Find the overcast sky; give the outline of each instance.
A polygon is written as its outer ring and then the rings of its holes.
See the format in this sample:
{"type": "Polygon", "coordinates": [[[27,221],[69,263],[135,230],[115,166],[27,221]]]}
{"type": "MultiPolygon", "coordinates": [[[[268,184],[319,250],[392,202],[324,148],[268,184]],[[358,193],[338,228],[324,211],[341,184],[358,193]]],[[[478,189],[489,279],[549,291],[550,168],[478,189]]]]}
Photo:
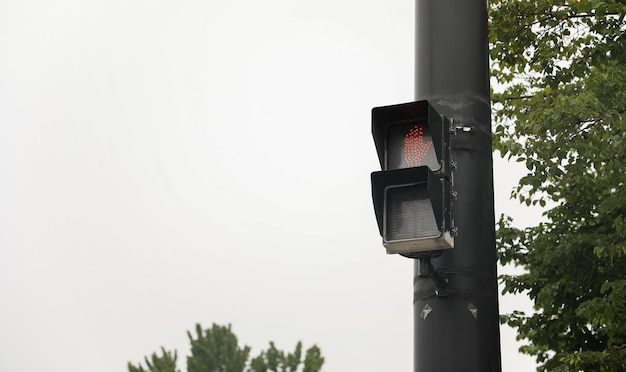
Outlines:
{"type": "MultiPolygon", "coordinates": [[[[186,333],[197,324],[231,324],[240,341],[253,347],[254,355],[272,339],[280,348],[292,349],[300,339],[306,347],[318,343],[326,359],[324,372],[412,371],[412,261],[384,253],[371,202],[369,174],[380,169],[370,131],[371,107],[413,101],[414,4],[412,0],[225,1],[159,1],[9,0],[0,2],[0,371],[100,372],[125,371],[127,361],[138,362],[161,347],[178,350],[181,369],[189,349],[186,333]]],[[[521,173],[517,167],[495,159],[496,211],[512,213],[522,225],[535,222],[537,215],[506,199],[521,173]]],[[[504,371],[534,371],[534,359],[519,354],[514,331],[502,326],[502,351],[504,371]]],[[[501,299],[501,312],[530,307],[525,297],[501,299]]]]}

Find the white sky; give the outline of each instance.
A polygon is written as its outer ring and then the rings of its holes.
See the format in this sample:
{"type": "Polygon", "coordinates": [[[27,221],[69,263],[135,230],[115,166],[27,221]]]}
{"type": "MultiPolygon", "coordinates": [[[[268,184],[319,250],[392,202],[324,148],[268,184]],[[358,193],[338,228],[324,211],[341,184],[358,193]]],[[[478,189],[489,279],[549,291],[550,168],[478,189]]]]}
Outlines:
{"type": "MultiPolygon", "coordinates": [[[[369,173],[380,169],[370,131],[370,108],[413,100],[413,63],[414,5],[412,0],[224,1],[154,1],[11,0],[0,2],[0,370],[10,372],[51,371],[125,372],[127,361],[137,362],[161,346],[178,350],[181,369],[189,349],[186,333],[196,324],[231,324],[240,341],[253,347],[254,355],[271,340],[289,350],[301,339],[306,347],[317,342],[326,358],[325,371],[412,371],[412,261],[398,256],[387,256],[380,242],[370,196],[369,173]]],[[[520,174],[518,167],[497,160],[495,172],[497,213],[506,210],[527,225],[539,216],[506,199],[520,174]]],[[[502,350],[504,371],[533,371],[534,359],[518,354],[514,331],[503,326],[502,350]]],[[[501,299],[501,311],[530,307],[524,296],[501,299]]]]}

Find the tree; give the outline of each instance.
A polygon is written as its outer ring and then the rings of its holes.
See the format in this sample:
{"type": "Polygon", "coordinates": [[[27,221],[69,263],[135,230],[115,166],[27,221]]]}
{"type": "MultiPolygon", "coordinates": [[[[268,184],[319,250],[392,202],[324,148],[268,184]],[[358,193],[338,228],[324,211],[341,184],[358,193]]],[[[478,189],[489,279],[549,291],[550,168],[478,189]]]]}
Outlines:
{"type": "Polygon", "coordinates": [[[501,276],[505,293],[527,293],[534,302],[535,312],[529,315],[518,311],[503,317],[503,321],[518,330],[518,338],[531,342],[520,350],[536,357],[542,371],[609,371],[626,370],[626,154],[626,0],[492,0],[489,7],[492,74],[500,85],[492,95],[494,106],[494,147],[504,156],[525,163],[528,170],[511,195],[527,205],[539,205],[545,208],[543,221],[532,227],[523,229],[515,228],[510,217],[502,216],[498,224],[497,243],[501,263],[514,263],[525,270],[522,275],[501,276]]]}
{"type": "Polygon", "coordinates": [[[315,345],[307,350],[304,362],[303,372],[316,372],[320,371],[322,367],[324,362],[324,358],[322,357],[321,350],[315,345]]]}
{"type": "Polygon", "coordinates": [[[250,352],[249,346],[239,347],[237,338],[231,330],[231,326],[221,326],[213,324],[211,329],[207,329],[203,331],[201,326],[197,323],[196,328],[197,335],[195,339],[189,331],[188,335],[191,345],[191,356],[187,356],[187,372],[199,372],[214,371],[224,372],[228,371],[237,372],[243,372],[247,362],[250,352]]]}
{"type": "Polygon", "coordinates": [[[147,368],[146,370],[140,365],[136,366],[136,367],[129,363],[128,368],[129,372],[180,372],[176,368],[177,357],[176,352],[172,353],[161,347],[162,353],[161,357],[154,353],[152,354],[150,360],[146,357],[144,358],[147,368]]]}
{"type": "Polygon", "coordinates": [[[276,349],[274,344],[270,341],[270,346],[267,351],[263,352],[251,361],[251,367],[249,372],[296,372],[301,364],[303,367],[302,372],[319,372],[324,362],[324,359],[321,354],[321,350],[315,345],[308,349],[303,362],[301,359],[302,349],[302,345],[299,341],[294,352],[286,355],[281,351],[276,349]]]}
{"type": "Polygon", "coordinates": [[[263,352],[257,357],[252,360],[251,365],[251,370],[255,372],[277,371],[296,372],[301,362],[301,353],[302,345],[299,341],[294,352],[286,355],[281,351],[276,348],[273,342],[270,342],[270,346],[267,351],[263,352]]]}
{"type": "MultiPolygon", "coordinates": [[[[236,336],[232,331],[230,325],[224,326],[213,324],[211,328],[205,330],[197,323],[195,337],[188,331],[188,335],[191,345],[191,355],[187,357],[187,372],[296,372],[302,366],[302,372],[319,372],[324,362],[320,349],[315,344],[307,350],[304,360],[302,360],[302,345],[299,341],[293,353],[285,353],[277,348],[272,341],[267,350],[263,351],[256,357],[249,361],[250,347],[246,346],[240,347],[236,336]]],[[[162,355],[152,354],[151,358],[144,358],[148,369],[144,369],[141,365],[135,366],[128,362],[128,372],[179,372],[176,368],[176,353],[169,352],[162,348],[162,355]]]]}

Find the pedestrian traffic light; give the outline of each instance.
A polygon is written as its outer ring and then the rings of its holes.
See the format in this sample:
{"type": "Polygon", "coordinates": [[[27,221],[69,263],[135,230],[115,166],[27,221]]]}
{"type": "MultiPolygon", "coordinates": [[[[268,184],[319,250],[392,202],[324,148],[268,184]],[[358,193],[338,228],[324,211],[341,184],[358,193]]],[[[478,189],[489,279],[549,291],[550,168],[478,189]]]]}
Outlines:
{"type": "Polygon", "coordinates": [[[374,108],[372,112],[372,131],[382,171],[372,173],[371,177],[374,208],[383,244],[389,253],[397,253],[408,255],[429,251],[454,248],[454,224],[452,210],[452,169],[450,142],[450,121],[436,112],[429,102],[424,100],[415,102],[374,108]]]}

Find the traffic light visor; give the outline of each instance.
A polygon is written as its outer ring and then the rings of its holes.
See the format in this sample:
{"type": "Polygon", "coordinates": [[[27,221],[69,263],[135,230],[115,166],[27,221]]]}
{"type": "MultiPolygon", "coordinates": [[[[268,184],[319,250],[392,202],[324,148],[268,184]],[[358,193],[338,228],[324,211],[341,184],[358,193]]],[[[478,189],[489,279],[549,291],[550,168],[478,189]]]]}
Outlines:
{"type": "Polygon", "coordinates": [[[449,141],[450,135],[450,121],[439,114],[427,100],[418,101],[395,105],[376,107],[372,109],[372,133],[382,170],[390,170],[426,166],[431,170],[450,179],[449,169],[450,151],[449,141]]]}

